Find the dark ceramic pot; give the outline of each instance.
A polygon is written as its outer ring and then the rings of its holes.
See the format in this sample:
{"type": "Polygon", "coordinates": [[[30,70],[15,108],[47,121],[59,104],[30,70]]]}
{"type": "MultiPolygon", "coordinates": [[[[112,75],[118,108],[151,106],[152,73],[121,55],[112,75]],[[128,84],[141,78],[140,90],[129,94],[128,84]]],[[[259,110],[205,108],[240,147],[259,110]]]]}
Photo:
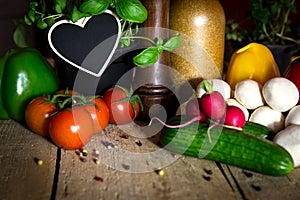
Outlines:
{"type": "Polygon", "coordinates": [[[126,86],[130,85],[131,81],[129,78],[133,70],[131,70],[134,66],[132,59],[137,53],[135,46],[131,46],[133,47],[120,48],[116,50],[112,59],[111,63],[100,77],[96,77],[87,73],[86,73],[71,65],[55,55],[53,56],[55,63],[60,83],[61,88],[65,88],[74,89],[79,92],[83,94],[90,95],[100,95],[104,93],[108,89],[116,84],[125,73],[126,75],[127,84],[122,81],[122,85],[126,87],[126,86]]]}
{"type": "Polygon", "coordinates": [[[296,50],[297,46],[298,45],[292,44],[288,44],[286,45],[266,45],[271,51],[278,66],[281,74],[282,76],[284,73],[284,72],[289,65],[290,64],[293,51],[296,50]]]}

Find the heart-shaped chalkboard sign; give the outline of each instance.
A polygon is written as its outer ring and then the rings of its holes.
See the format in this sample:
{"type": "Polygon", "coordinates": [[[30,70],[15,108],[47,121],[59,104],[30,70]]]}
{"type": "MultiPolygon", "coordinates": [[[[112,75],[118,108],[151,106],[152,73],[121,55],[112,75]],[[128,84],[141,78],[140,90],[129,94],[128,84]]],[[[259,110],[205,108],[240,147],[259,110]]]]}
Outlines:
{"type": "Polygon", "coordinates": [[[118,45],[121,32],[121,26],[120,21],[116,15],[110,11],[103,12],[104,13],[90,17],[83,18],[74,23],[69,20],[62,20],[55,23],[50,29],[48,33],[48,41],[51,48],[55,54],[65,61],[73,66],[94,76],[100,77],[110,63],[110,61],[118,45]]]}

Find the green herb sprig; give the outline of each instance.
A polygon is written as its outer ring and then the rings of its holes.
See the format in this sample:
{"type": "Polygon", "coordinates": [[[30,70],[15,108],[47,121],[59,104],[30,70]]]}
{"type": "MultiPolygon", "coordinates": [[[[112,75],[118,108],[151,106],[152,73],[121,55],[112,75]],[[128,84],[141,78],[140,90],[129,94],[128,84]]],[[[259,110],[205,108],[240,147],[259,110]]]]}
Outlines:
{"type": "MultiPolygon", "coordinates": [[[[150,38],[138,35],[138,25],[144,22],[147,18],[148,14],[147,10],[139,0],[71,0],[55,0],[51,1],[43,0],[32,0],[29,4],[29,11],[24,17],[24,23],[30,26],[35,26],[40,29],[45,29],[52,26],[57,21],[63,19],[68,19],[75,22],[82,18],[100,14],[109,9],[113,10],[118,15],[121,20],[122,28],[122,35],[120,39],[120,47],[130,46],[135,39],[141,39],[149,42],[150,45],[133,58],[134,64],[140,67],[145,67],[150,66],[157,62],[159,55],[164,51],[168,51],[170,52],[179,47],[181,42],[181,38],[179,34],[170,38],[165,43],[161,37],[154,40],[150,38]]],[[[17,28],[17,29],[14,35],[15,44],[24,46],[24,39],[25,30],[22,28],[17,28]],[[20,41],[23,41],[22,45],[20,41]]]]}

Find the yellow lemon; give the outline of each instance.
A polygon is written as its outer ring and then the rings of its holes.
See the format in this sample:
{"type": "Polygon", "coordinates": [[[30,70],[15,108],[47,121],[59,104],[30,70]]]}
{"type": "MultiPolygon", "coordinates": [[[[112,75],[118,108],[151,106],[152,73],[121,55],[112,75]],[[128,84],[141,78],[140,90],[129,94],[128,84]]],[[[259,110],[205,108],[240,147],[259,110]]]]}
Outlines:
{"type": "Polygon", "coordinates": [[[231,57],[226,76],[226,80],[230,86],[234,89],[237,83],[243,80],[251,79],[256,81],[263,85],[266,81],[274,77],[280,77],[280,72],[272,53],[266,46],[258,43],[251,43],[234,52],[231,57]]]}

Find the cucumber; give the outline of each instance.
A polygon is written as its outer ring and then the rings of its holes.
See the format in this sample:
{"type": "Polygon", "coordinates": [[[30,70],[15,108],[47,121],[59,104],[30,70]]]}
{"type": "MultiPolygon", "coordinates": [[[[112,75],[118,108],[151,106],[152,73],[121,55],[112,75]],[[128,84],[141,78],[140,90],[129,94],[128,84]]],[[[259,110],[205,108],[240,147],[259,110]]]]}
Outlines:
{"type": "MultiPolygon", "coordinates": [[[[164,127],[160,136],[160,141],[164,148],[172,152],[188,156],[202,158],[219,162],[267,175],[280,176],[288,174],[293,170],[294,166],[293,160],[290,154],[285,149],[271,141],[245,132],[227,128],[217,124],[209,129],[209,123],[198,123],[196,122],[180,128],[172,128],[164,127]],[[208,130],[210,131],[208,135],[208,130]]],[[[173,125],[177,125],[186,120],[182,116],[175,116],[168,121],[168,124],[173,125]]]]}
{"type": "Polygon", "coordinates": [[[274,136],[275,136],[275,132],[271,129],[270,128],[258,123],[253,122],[249,121],[248,120],[243,128],[243,132],[244,132],[258,136],[262,138],[268,139],[269,140],[273,140],[274,136]]]}

